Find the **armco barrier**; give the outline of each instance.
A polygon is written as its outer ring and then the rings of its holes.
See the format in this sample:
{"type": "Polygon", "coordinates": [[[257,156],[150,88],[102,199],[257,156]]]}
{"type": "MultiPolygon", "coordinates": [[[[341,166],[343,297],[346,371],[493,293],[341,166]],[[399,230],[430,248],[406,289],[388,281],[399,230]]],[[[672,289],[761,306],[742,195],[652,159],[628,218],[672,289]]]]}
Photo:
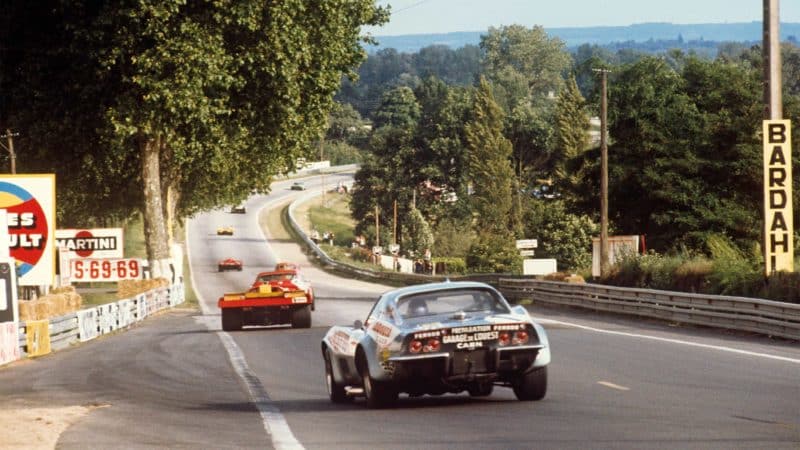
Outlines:
{"type": "MultiPolygon", "coordinates": [[[[603,285],[556,282],[537,280],[530,277],[510,276],[499,274],[486,274],[451,278],[462,280],[482,281],[495,286],[511,301],[530,299],[535,302],[579,307],[589,309],[712,327],[751,332],[800,340],[800,305],[752,298],[705,295],[677,292],[615,287],[603,285]]],[[[334,270],[354,276],[376,280],[412,284],[444,280],[446,277],[390,272],[372,271],[333,260],[310,239],[296,222],[294,212],[297,204],[321,193],[317,192],[306,195],[292,202],[288,209],[288,222],[292,229],[318,258],[322,264],[334,270]]]]}
{"type": "MultiPolygon", "coordinates": [[[[91,340],[100,335],[127,328],[151,314],[185,302],[183,284],[177,284],[172,286],[157,288],[132,298],[84,309],[62,316],[51,318],[45,321],[30,321],[31,326],[37,325],[35,336],[28,331],[28,322],[19,322],[18,327],[18,349],[20,358],[35,356],[62,349],[74,344],[91,340]]],[[[5,362],[12,362],[15,358],[5,362]]]]}
{"type": "Polygon", "coordinates": [[[591,284],[580,284],[536,280],[500,278],[498,287],[509,300],[529,299],[536,303],[544,303],[579,307],[593,310],[627,314],[669,321],[751,332],[800,340],[800,304],[796,304],[741,297],[704,295],[678,292],[628,288],[591,284]]]}

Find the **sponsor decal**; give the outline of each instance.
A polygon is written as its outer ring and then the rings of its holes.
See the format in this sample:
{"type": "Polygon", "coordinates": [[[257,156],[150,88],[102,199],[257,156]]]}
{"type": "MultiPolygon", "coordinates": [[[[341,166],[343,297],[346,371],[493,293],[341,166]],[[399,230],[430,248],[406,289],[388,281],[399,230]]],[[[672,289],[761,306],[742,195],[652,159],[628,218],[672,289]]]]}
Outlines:
{"type": "Polygon", "coordinates": [[[349,334],[341,330],[338,330],[328,336],[328,339],[334,351],[338,353],[349,353],[350,343],[350,338],[349,334]]]}
{"type": "Polygon", "coordinates": [[[388,347],[394,339],[399,333],[398,329],[389,323],[382,321],[376,321],[369,329],[368,333],[373,338],[380,348],[388,347]]]}
{"type": "Polygon", "coordinates": [[[515,323],[517,324],[500,324],[494,325],[493,324],[492,329],[496,331],[515,331],[525,329],[525,324],[519,323],[515,323]]]}
{"type": "Polygon", "coordinates": [[[480,326],[458,327],[451,328],[451,333],[456,334],[471,333],[491,331],[492,327],[491,325],[478,325],[480,326]]]}
{"type": "Polygon", "coordinates": [[[413,339],[417,340],[429,338],[434,337],[439,337],[441,333],[441,330],[438,330],[434,331],[428,331],[424,332],[416,333],[413,335],[413,339]]]}

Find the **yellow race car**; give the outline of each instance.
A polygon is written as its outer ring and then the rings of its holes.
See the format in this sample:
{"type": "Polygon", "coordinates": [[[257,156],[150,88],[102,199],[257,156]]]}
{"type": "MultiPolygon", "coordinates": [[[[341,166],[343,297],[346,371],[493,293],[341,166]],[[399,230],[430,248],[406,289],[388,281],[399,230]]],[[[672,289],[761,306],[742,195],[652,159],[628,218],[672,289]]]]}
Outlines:
{"type": "Polygon", "coordinates": [[[217,228],[217,235],[225,235],[232,236],[234,233],[234,228],[231,226],[223,226],[217,228]]]}

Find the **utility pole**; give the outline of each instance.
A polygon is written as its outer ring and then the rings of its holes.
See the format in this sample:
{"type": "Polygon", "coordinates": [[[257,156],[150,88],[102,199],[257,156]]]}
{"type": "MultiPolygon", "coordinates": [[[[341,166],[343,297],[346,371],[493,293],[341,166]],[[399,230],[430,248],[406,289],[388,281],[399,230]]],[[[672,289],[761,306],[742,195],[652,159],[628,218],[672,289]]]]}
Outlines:
{"type": "Polygon", "coordinates": [[[764,272],[766,280],[777,271],[794,272],[794,236],[792,188],[792,160],[791,121],[783,119],[782,102],[781,56],[779,26],[779,0],[763,0],[763,47],[764,119],[762,123],[763,141],[764,215],[763,236],[764,272]]]}
{"type": "Polygon", "coordinates": [[[393,245],[397,245],[397,200],[394,200],[393,203],[393,245]]]}
{"type": "Polygon", "coordinates": [[[607,69],[591,69],[595,72],[601,73],[601,176],[601,199],[600,204],[601,220],[600,243],[600,260],[601,276],[606,275],[609,267],[608,219],[608,160],[607,137],[607,75],[610,71],[607,69]]]}
{"type": "MultiPolygon", "coordinates": [[[[325,174],[324,170],[320,169],[321,171],[322,196],[322,205],[326,207],[327,201],[326,203],[325,174]]],[[[319,152],[320,162],[324,161],[323,160],[323,152],[324,134],[321,134],[319,142],[319,152]]]]}
{"type": "Polygon", "coordinates": [[[375,209],[375,220],[376,240],[376,246],[378,247],[380,246],[380,242],[379,221],[379,208],[376,204],[375,209]]]}
{"type": "Polygon", "coordinates": [[[765,109],[764,119],[771,120],[782,120],[782,94],[781,61],[779,30],[779,0],[763,0],[764,13],[763,18],[763,42],[762,46],[763,62],[764,97],[765,109]]]}
{"type": "Polygon", "coordinates": [[[16,154],[14,150],[13,137],[18,136],[20,133],[12,133],[10,129],[7,129],[5,134],[0,137],[6,138],[8,145],[3,147],[8,151],[10,157],[11,173],[16,175],[16,154]]]}

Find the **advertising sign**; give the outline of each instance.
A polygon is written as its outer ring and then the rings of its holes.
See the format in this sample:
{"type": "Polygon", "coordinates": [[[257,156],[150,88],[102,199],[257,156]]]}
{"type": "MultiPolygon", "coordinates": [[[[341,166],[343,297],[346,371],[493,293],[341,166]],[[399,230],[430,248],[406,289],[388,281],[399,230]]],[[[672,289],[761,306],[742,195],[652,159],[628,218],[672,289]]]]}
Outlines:
{"type": "Polygon", "coordinates": [[[538,240],[536,239],[518,239],[520,240],[516,240],[516,248],[519,249],[533,249],[538,247],[538,240]]]}
{"type": "Polygon", "coordinates": [[[60,229],[55,231],[55,239],[59,248],[66,248],[70,259],[79,258],[123,258],[123,228],[102,228],[100,229],[60,229]]]}
{"type": "Polygon", "coordinates": [[[42,356],[50,353],[51,349],[49,329],[49,320],[29,320],[25,322],[26,332],[26,337],[27,353],[29,357],[42,356]]]}
{"type": "Polygon", "coordinates": [[[19,320],[18,300],[16,286],[16,277],[13,270],[14,262],[9,257],[4,260],[0,259],[0,322],[12,322],[17,323],[19,320]]]}
{"type": "Polygon", "coordinates": [[[0,322],[0,365],[1,365],[20,359],[18,322],[0,322]]]}
{"type": "Polygon", "coordinates": [[[764,120],[763,125],[764,208],[765,226],[765,274],[769,276],[776,271],[794,271],[793,260],[794,244],[793,239],[792,170],[791,163],[792,159],[791,128],[789,120],[764,120]]]}
{"type": "Polygon", "coordinates": [[[52,285],[55,271],[54,231],[55,227],[55,174],[10,175],[0,175],[0,208],[7,211],[10,256],[16,260],[17,271],[19,275],[19,285],[26,286],[52,285]]]}
{"type": "Polygon", "coordinates": [[[105,282],[116,282],[122,280],[132,279],[137,280],[143,278],[142,261],[134,258],[128,258],[126,259],[72,259],[70,262],[70,273],[72,282],[90,282],[94,281],[105,282]]]}

